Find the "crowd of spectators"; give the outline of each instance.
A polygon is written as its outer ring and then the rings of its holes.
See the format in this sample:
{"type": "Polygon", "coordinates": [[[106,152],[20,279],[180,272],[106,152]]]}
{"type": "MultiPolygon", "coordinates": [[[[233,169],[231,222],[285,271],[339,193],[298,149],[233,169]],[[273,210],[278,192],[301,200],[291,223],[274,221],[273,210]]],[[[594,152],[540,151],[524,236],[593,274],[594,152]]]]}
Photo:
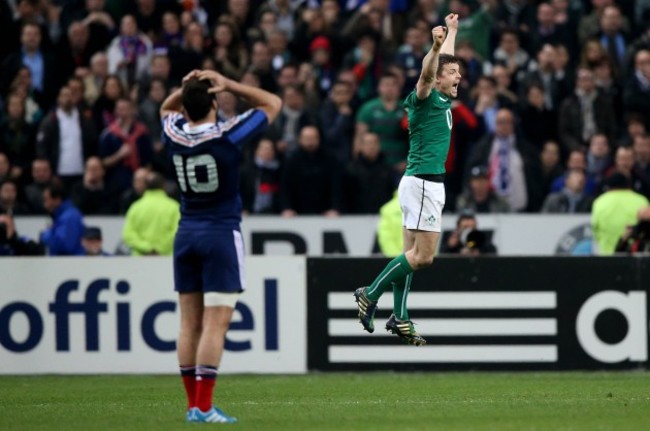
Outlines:
{"type": "MultiPolygon", "coordinates": [[[[246,146],[242,163],[242,199],[247,214],[303,215],[375,214],[391,198],[406,164],[408,124],[401,101],[414,87],[431,40],[431,28],[442,23],[447,12],[459,13],[460,21],[456,47],[463,78],[452,107],[453,126],[446,181],[447,199],[445,211],[589,213],[593,200],[603,193],[608,176],[620,172],[635,192],[650,198],[650,0],[575,0],[265,0],[0,0],[0,209],[10,215],[47,213],[42,197],[52,178],[60,178],[64,192],[83,215],[122,214],[145,192],[144,177],[154,171],[166,179],[165,190],[176,198],[173,176],[160,135],[159,107],[168,93],[193,69],[217,69],[226,76],[280,94],[284,103],[282,112],[264,136],[246,146]]],[[[229,93],[219,94],[219,119],[225,122],[248,108],[229,93]]]]}

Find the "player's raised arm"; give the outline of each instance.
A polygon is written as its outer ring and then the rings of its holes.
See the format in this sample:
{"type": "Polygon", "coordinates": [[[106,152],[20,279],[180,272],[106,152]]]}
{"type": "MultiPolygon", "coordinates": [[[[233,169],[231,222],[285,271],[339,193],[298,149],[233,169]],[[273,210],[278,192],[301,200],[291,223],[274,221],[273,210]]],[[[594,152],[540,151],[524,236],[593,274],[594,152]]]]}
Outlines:
{"type": "Polygon", "coordinates": [[[436,76],[438,65],[438,60],[440,52],[445,36],[445,28],[441,26],[437,26],[432,30],[433,40],[433,44],[430,51],[424,56],[422,70],[416,86],[416,92],[417,98],[422,100],[428,97],[435,83],[436,76]]]}
{"type": "Polygon", "coordinates": [[[445,22],[447,29],[447,33],[446,38],[440,50],[440,53],[443,54],[455,55],[455,41],[458,29],[458,14],[450,14],[445,17],[445,22]]]}
{"type": "MultiPolygon", "coordinates": [[[[182,105],[182,86],[170,94],[163,102],[160,109],[160,119],[164,118],[165,116],[174,113],[182,113],[183,106],[182,105]]],[[[184,85],[188,80],[199,76],[199,70],[193,70],[183,78],[182,85],[184,85]]]]}
{"type": "Polygon", "coordinates": [[[217,72],[206,70],[199,72],[198,79],[207,79],[211,81],[213,86],[208,92],[216,94],[224,91],[228,91],[245,100],[251,106],[262,111],[266,114],[269,124],[276,118],[282,107],[282,101],[277,95],[258,88],[242,84],[227,78],[217,72]]]}

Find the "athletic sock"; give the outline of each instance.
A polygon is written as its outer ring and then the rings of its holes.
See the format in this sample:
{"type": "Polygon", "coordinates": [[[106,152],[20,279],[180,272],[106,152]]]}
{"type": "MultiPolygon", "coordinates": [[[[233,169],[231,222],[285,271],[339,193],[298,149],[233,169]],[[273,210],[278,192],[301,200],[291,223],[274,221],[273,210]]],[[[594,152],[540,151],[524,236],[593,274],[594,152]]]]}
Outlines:
{"type": "Polygon", "coordinates": [[[196,392],[195,405],[203,412],[209,411],[212,407],[213,393],[217,376],[217,367],[206,365],[198,365],[196,368],[196,392]]]}
{"type": "Polygon", "coordinates": [[[411,282],[413,277],[413,273],[406,276],[403,280],[398,281],[393,284],[393,292],[394,302],[393,311],[397,319],[402,320],[409,320],[409,317],[407,307],[407,300],[408,294],[410,290],[411,282]]]}
{"type": "Polygon", "coordinates": [[[415,271],[408,262],[405,255],[401,254],[388,263],[384,269],[372,283],[365,293],[368,299],[372,301],[377,301],[386,289],[391,286],[391,284],[405,277],[415,271]]]}
{"type": "Polygon", "coordinates": [[[196,385],[196,367],[193,365],[179,365],[180,372],[184,386],[188,402],[188,409],[192,408],[196,405],[195,401],[196,385]]]}

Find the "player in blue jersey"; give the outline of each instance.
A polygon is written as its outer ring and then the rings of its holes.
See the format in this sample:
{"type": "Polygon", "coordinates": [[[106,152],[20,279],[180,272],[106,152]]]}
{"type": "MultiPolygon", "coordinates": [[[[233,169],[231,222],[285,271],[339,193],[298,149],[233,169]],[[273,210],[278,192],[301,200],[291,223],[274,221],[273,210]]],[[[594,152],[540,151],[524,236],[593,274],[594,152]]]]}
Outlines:
{"type": "Polygon", "coordinates": [[[238,183],[242,144],[265,129],[281,110],[281,100],[269,92],[232,81],[213,71],[193,71],[183,79],[182,87],[170,95],[161,106],[163,140],[169,151],[181,193],[181,217],[174,245],[174,269],[175,289],[179,294],[181,325],[177,348],[180,369],[188,400],[187,420],[191,422],[213,422],[230,423],[236,421],[211,403],[219,365],[224,347],[225,337],[237,300],[244,287],[243,258],[243,243],[240,231],[241,205],[238,183]],[[253,108],[227,122],[217,122],[216,94],[226,90],[242,98],[253,108]]]}

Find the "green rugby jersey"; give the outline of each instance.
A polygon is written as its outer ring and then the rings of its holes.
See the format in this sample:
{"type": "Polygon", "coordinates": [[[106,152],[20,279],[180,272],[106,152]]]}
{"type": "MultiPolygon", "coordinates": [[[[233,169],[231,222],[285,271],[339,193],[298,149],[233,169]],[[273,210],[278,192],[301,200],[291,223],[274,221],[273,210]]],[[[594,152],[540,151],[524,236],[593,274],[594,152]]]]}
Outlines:
{"type": "Polygon", "coordinates": [[[445,174],[445,163],[449,149],[452,125],[451,98],[433,89],[428,98],[423,100],[418,99],[414,89],[407,97],[404,104],[408,112],[409,132],[409,141],[410,147],[408,155],[408,161],[405,175],[428,174],[445,174]]]}

